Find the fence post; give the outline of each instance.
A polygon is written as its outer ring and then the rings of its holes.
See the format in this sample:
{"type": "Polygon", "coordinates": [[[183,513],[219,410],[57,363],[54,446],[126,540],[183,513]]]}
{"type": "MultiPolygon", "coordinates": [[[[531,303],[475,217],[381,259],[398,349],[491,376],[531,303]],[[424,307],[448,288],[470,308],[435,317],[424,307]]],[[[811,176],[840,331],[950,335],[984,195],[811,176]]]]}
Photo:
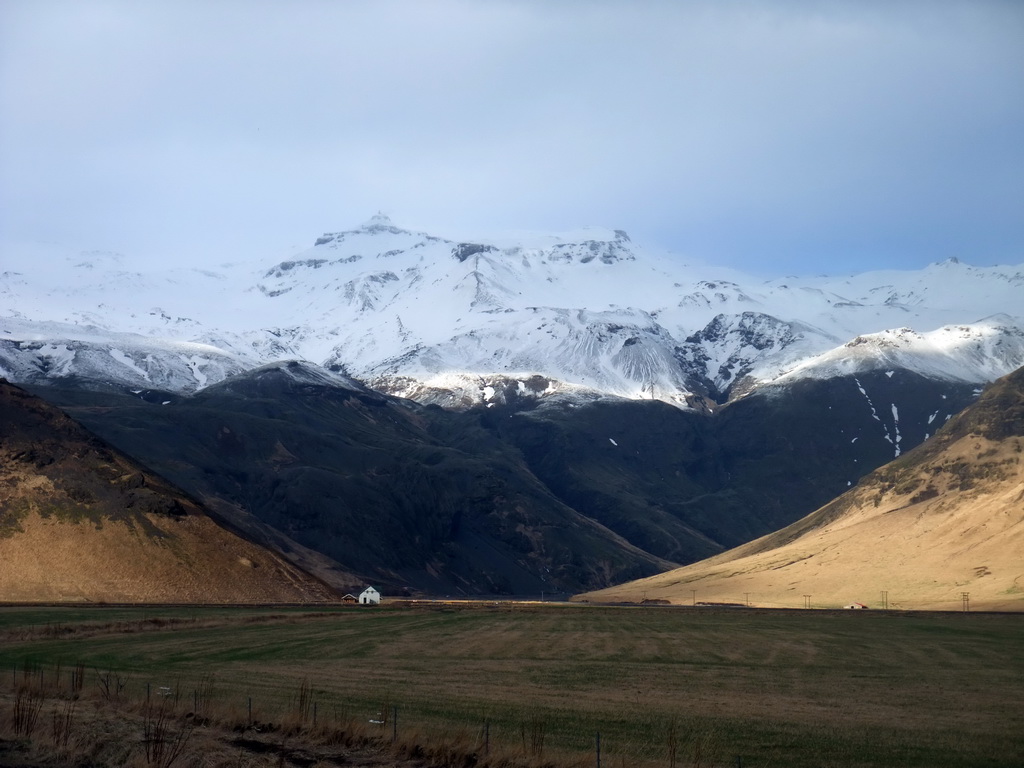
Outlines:
{"type": "Polygon", "coordinates": [[[315,700],[313,703],[313,727],[316,728],[317,726],[317,703],[315,700]]]}

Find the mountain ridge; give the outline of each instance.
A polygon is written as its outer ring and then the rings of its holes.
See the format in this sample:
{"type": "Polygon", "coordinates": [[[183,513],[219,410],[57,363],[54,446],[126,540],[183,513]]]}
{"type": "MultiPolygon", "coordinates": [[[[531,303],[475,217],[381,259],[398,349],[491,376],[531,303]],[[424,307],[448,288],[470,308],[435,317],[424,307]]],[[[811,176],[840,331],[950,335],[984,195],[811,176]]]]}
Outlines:
{"type": "Polygon", "coordinates": [[[762,386],[805,376],[822,376],[833,360],[850,356],[853,342],[876,353],[857,357],[860,367],[886,365],[886,334],[909,328],[899,365],[933,376],[984,382],[1024,364],[1024,320],[1014,316],[1024,304],[1024,267],[975,267],[951,260],[912,272],[885,271],[840,277],[756,279],[733,270],[673,260],[633,242],[624,231],[606,230],[463,241],[402,229],[380,214],[358,228],[323,234],[312,247],[271,266],[237,263],[209,269],[129,270],[127,258],[103,253],[11,252],[11,267],[0,276],[0,372],[21,383],[72,376],[130,388],[153,387],[186,394],[243,370],[286,359],[307,360],[348,374],[394,394],[416,398],[432,390],[448,390],[451,403],[487,403],[480,390],[466,383],[475,376],[510,382],[541,375],[559,390],[635,399],[656,398],[687,408],[702,398],[721,403],[762,386]],[[935,343],[941,328],[963,329],[985,366],[964,365],[955,347],[935,343]]]}
{"type": "Polygon", "coordinates": [[[211,269],[132,271],[126,258],[104,253],[60,256],[65,270],[40,270],[25,251],[0,280],[0,368],[145,464],[172,478],[233,526],[333,585],[353,574],[400,589],[470,594],[580,591],[697,560],[791,524],[857,483],[865,474],[930,439],[944,422],[974,400],[988,381],[1024,363],[1024,269],[944,263],[913,272],[881,272],[844,277],[754,279],[731,270],[670,260],[611,230],[498,238],[449,239],[402,229],[382,216],[358,228],[324,234],[312,247],[274,265],[228,264],[211,269]]]}

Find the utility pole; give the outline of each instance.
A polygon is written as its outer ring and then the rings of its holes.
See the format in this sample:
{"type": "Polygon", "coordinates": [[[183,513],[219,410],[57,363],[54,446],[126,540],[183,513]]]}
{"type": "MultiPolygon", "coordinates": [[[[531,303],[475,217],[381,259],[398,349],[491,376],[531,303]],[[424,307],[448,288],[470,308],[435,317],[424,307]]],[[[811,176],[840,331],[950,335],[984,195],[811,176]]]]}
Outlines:
{"type": "Polygon", "coordinates": [[[969,592],[962,592],[961,594],[963,609],[964,612],[969,612],[969,592]]]}
{"type": "Polygon", "coordinates": [[[882,599],[883,609],[888,609],[888,591],[883,589],[880,593],[882,599]]]}
{"type": "Polygon", "coordinates": [[[805,609],[809,609],[811,608],[811,604],[810,600],[812,595],[806,594],[804,596],[803,594],[804,600],[804,607],[805,609]]]}
{"type": "Polygon", "coordinates": [[[747,593],[744,593],[746,606],[749,607],[750,603],[749,598],[749,592],[745,592],[747,593]]]}
{"type": "Polygon", "coordinates": [[[695,607],[696,602],[695,597],[695,589],[691,589],[692,599],[692,603],[695,607]]]}

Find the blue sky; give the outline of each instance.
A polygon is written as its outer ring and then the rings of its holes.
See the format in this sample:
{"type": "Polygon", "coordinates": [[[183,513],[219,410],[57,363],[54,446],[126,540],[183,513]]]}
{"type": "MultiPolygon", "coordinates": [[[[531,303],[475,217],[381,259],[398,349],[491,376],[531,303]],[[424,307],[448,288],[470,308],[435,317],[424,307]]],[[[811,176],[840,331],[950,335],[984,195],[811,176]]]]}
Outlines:
{"type": "Polygon", "coordinates": [[[672,2],[378,1],[58,2],[0,1],[0,226],[4,240],[49,240],[82,249],[115,249],[137,259],[198,264],[245,258],[272,259],[308,246],[323,231],[350,228],[382,209],[398,224],[443,235],[525,229],[559,231],[589,225],[625,229],[637,240],[692,258],[772,275],[918,267],[953,256],[975,264],[1024,263],[1024,2],[955,2],[672,2]]]}

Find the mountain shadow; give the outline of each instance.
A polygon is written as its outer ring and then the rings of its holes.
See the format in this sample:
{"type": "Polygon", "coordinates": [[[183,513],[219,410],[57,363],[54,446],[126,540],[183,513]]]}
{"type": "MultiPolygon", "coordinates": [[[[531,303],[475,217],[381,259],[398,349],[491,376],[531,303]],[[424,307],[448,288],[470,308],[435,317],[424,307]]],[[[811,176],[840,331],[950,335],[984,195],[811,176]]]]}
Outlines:
{"type": "Polygon", "coordinates": [[[20,602],[52,601],[125,602],[302,602],[334,599],[334,591],[274,553],[247,540],[216,523],[198,502],[89,432],[53,406],[0,379],[0,600],[20,602]]]}
{"type": "Polygon", "coordinates": [[[637,601],[646,598],[689,604],[692,600],[785,607],[869,607],[952,610],[1024,610],[1024,368],[993,383],[978,401],[953,418],[929,441],[864,477],[856,487],[787,527],[712,558],[654,577],[578,597],[589,601],[637,601]]]}

